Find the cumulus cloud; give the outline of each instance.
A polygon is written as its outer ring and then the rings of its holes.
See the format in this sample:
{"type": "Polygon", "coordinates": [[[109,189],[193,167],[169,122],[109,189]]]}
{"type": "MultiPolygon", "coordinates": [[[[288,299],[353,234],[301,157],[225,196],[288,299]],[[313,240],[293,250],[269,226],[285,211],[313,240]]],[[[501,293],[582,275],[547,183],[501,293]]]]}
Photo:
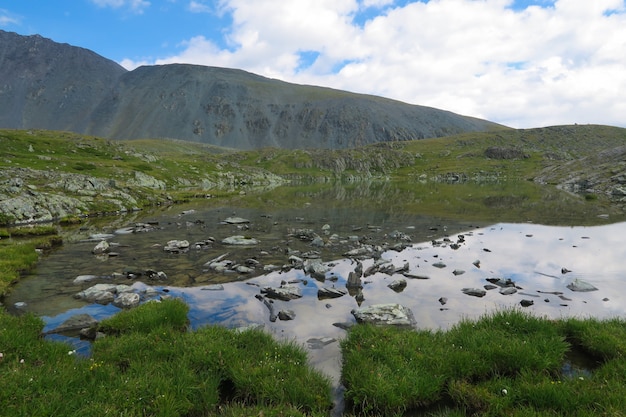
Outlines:
{"type": "MultiPolygon", "coordinates": [[[[280,0],[220,0],[219,10],[232,16],[232,25],[225,33],[225,48],[200,34],[179,44],[181,53],[155,61],[159,63],[181,62],[240,68],[263,75],[293,82],[328,86],[358,92],[381,95],[411,103],[436,107],[495,121],[516,127],[529,127],[566,123],[603,123],[625,126],[623,116],[626,105],[626,16],[624,0],[566,0],[525,2],[522,8],[514,0],[441,0],[401,2],[390,0],[296,0],[287,2],[280,0]],[[372,7],[382,8],[378,15],[361,16],[362,11],[372,7]]],[[[133,61],[126,61],[125,66],[132,67],[133,61]]]]}
{"type": "Polygon", "coordinates": [[[116,9],[122,8],[126,8],[134,12],[139,14],[143,13],[146,8],[150,6],[150,2],[146,0],[90,0],[95,4],[100,7],[108,7],[116,9]]]}

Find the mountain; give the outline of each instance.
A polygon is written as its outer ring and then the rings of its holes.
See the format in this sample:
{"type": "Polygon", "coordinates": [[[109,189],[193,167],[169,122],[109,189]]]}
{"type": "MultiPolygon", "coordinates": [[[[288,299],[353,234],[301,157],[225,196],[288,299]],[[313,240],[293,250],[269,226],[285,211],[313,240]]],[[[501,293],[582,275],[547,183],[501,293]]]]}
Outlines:
{"type": "Polygon", "coordinates": [[[84,133],[93,111],[105,95],[109,94],[119,77],[127,71],[115,62],[106,59],[89,50],[57,43],[37,35],[27,37],[0,30],[0,126],[7,128],[39,128],[55,130],[67,130],[84,133]]]}
{"type": "Polygon", "coordinates": [[[428,107],[412,105],[379,97],[319,87],[292,84],[263,77],[240,70],[181,64],[141,67],[129,72],[116,63],[85,49],[55,42],[37,35],[24,36],[0,30],[0,128],[65,130],[115,139],[158,138],[171,138],[241,149],[269,147],[290,148],[350,148],[377,142],[405,140],[445,136],[465,132],[490,130],[501,126],[491,122],[428,107]]]}

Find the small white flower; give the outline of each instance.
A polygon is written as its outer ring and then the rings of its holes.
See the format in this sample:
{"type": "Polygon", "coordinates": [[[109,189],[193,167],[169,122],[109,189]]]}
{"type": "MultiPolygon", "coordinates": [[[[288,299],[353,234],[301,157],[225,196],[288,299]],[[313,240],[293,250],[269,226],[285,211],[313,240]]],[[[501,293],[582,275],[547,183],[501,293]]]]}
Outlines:
{"type": "Polygon", "coordinates": [[[508,393],[507,389],[502,389],[501,391],[503,395],[507,395],[508,393]]]}
{"type": "Polygon", "coordinates": [[[68,355],[74,355],[76,352],[76,350],[70,350],[69,352],[68,350],[68,355]]]}
{"type": "Polygon", "coordinates": [[[20,364],[24,364],[25,363],[24,359],[20,359],[20,364]]]}
{"type": "Polygon", "coordinates": [[[4,353],[0,352],[0,361],[3,357],[3,354],[4,353]]]}

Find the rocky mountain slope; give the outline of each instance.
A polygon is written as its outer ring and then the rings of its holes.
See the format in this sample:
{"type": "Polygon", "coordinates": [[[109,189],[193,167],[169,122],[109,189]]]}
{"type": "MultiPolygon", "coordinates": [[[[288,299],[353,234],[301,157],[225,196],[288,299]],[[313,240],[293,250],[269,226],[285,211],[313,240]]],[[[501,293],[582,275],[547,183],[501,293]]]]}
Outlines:
{"type": "Polygon", "coordinates": [[[266,78],[239,70],[179,64],[141,67],[129,72],[117,64],[88,50],[54,42],[39,36],[25,36],[0,30],[0,128],[36,128],[71,131],[114,139],[172,138],[241,149],[269,147],[290,148],[351,148],[378,142],[409,140],[502,128],[497,124],[432,108],[412,105],[383,98],[318,87],[297,85],[266,78]]]}

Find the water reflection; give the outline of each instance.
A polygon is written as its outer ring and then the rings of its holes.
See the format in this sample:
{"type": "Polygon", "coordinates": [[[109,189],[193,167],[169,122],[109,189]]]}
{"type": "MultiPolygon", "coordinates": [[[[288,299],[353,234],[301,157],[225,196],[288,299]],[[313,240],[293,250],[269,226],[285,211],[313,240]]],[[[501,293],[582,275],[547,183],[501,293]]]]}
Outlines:
{"type": "MultiPolygon", "coordinates": [[[[420,328],[446,329],[464,318],[475,318],[494,309],[519,306],[522,300],[534,301],[527,310],[546,317],[592,316],[601,318],[624,315],[626,308],[624,271],[621,261],[626,255],[623,239],[626,223],[571,227],[538,225],[529,223],[500,223],[489,226],[485,223],[414,214],[412,210],[402,210],[399,201],[415,201],[417,195],[383,187],[378,190],[384,200],[363,200],[357,189],[315,190],[293,195],[292,205],[286,209],[275,203],[280,197],[259,196],[254,204],[209,208],[199,205],[173,208],[136,220],[156,225],[151,232],[114,234],[125,223],[83,230],[59,250],[42,259],[33,276],[20,282],[5,301],[8,306],[25,301],[27,310],[44,317],[49,331],[73,314],[86,313],[100,319],[120,311],[114,307],[86,303],[73,297],[76,293],[97,282],[133,283],[138,292],[149,285],[157,289],[157,296],[183,297],[190,306],[189,318],[194,329],[211,323],[240,328],[256,323],[280,338],[296,341],[309,349],[311,362],[337,380],[340,368],[339,341],[346,333],[336,323],[355,323],[351,313],[354,308],[382,303],[399,303],[411,309],[420,328]],[[363,278],[362,299],[357,299],[354,292],[338,298],[319,300],[317,295],[319,288],[330,287],[345,290],[348,277],[357,262],[340,256],[360,243],[392,246],[399,242],[392,237],[396,231],[411,235],[413,244],[401,251],[386,250],[380,256],[398,269],[408,263],[408,275],[378,272],[363,278]],[[303,298],[289,301],[272,300],[275,311],[294,310],[295,320],[271,322],[268,307],[256,297],[264,287],[278,287],[286,281],[302,289],[303,298]],[[293,254],[316,253],[329,268],[324,281],[314,279],[298,268],[264,273],[261,267],[268,264],[285,265],[293,254]],[[252,275],[207,271],[206,262],[225,253],[236,263],[252,259],[260,263],[252,275]],[[462,288],[484,288],[488,278],[512,279],[520,289],[513,295],[501,295],[498,288],[489,290],[480,298],[463,294],[462,288]],[[110,232],[117,256],[96,257],[90,253],[96,242],[86,240],[88,234],[110,232]],[[147,270],[165,271],[168,281],[134,281],[114,276],[147,270]],[[242,234],[259,239],[261,244],[243,248],[221,245],[222,238],[242,234]],[[171,239],[185,239],[192,243],[189,252],[176,254],[164,252],[163,247],[171,239]],[[298,239],[292,232],[298,229],[309,229],[323,238],[325,247],[312,246],[311,241],[298,239]],[[583,293],[570,291],[566,286],[577,278],[597,286],[598,291],[583,293]],[[233,215],[250,219],[246,224],[224,224],[223,219],[233,215]],[[101,279],[83,284],[73,284],[78,275],[96,275],[101,279]],[[406,279],[407,285],[400,293],[387,286],[396,279],[406,279]],[[195,249],[193,243],[210,239],[214,243],[195,249]],[[328,198],[324,193],[342,196],[344,204],[328,198]],[[322,337],[327,344],[313,343],[322,337]]],[[[581,219],[582,224],[609,221],[594,216],[593,220],[581,219]]],[[[89,346],[70,338],[83,353],[89,346]]],[[[363,269],[374,265],[374,259],[363,259],[363,269]]]]}

